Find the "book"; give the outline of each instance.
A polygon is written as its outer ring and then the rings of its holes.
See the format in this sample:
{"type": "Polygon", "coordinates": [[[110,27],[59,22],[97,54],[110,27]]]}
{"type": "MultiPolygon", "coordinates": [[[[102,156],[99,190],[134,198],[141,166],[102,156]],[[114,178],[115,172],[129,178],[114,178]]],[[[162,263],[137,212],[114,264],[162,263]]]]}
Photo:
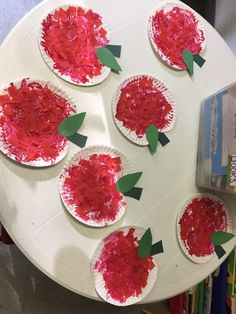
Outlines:
{"type": "Polygon", "coordinates": [[[210,314],[211,312],[211,308],[212,292],[212,281],[213,283],[212,275],[211,275],[205,280],[204,285],[205,285],[204,294],[204,314],[210,314]]]}
{"type": "Polygon", "coordinates": [[[227,260],[228,264],[227,262],[227,296],[231,297],[234,296],[235,291],[235,250],[233,250],[230,254],[227,260]]]}
{"type": "Polygon", "coordinates": [[[204,314],[204,293],[205,285],[204,281],[202,282],[198,285],[198,290],[197,305],[197,309],[196,313],[199,314],[204,314]]]}
{"type": "Polygon", "coordinates": [[[184,297],[184,293],[182,293],[178,295],[169,299],[169,306],[170,314],[183,314],[183,309],[184,297]]]}
{"type": "Polygon", "coordinates": [[[227,260],[221,265],[219,275],[213,277],[212,299],[211,306],[211,314],[225,314],[226,312],[226,306],[227,286],[227,260]]]}

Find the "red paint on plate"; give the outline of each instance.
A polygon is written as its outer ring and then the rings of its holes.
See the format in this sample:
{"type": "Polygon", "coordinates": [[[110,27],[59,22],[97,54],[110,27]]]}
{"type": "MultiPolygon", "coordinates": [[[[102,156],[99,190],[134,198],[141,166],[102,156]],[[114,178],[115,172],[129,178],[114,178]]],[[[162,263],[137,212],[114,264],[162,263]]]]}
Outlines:
{"type": "Polygon", "coordinates": [[[160,91],[160,87],[156,86],[155,81],[151,78],[147,76],[143,76],[139,78],[132,80],[125,85],[121,90],[119,100],[117,105],[116,110],[115,118],[122,122],[124,127],[136,133],[137,137],[141,138],[145,133],[148,126],[152,124],[156,126],[160,130],[164,129],[165,127],[169,126],[173,119],[173,109],[171,103],[167,100],[163,94],[164,90],[160,91]]]}
{"type": "Polygon", "coordinates": [[[108,296],[122,303],[126,302],[128,298],[141,296],[143,290],[147,284],[149,273],[155,266],[153,262],[153,258],[151,256],[143,258],[138,257],[138,241],[134,234],[135,229],[131,227],[126,235],[123,231],[117,231],[113,233],[104,240],[105,243],[99,258],[95,265],[95,269],[102,274],[105,285],[105,289],[107,290],[108,296]]]}
{"type": "Polygon", "coordinates": [[[190,255],[194,255],[200,257],[206,256],[212,254],[214,251],[214,247],[211,242],[211,236],[214,232],[219,231],[227,231],[228,227],[228,221],[226,212],[222,203],[216,200],[212,199],[208,197],[195,197],[187,206],[179,222],[180,226],[180,236],[189,252],[190,255]]]}
{"type": "Polygon", "coordinates": [[[56,159],[63,150],[67,142],[65,138],[60,135],[57,130],[57,126],[63,119],[68,117],[73,111],[68,101],[54,92],[48,85],[43,85],[38,82],[28,82],[24,78],[18,88],[12,82],[6,90],[6,93],[0,96],[0,128],[2,147],[6,150],[9,157],[13,158],[18,162],[29,162],[39,160],[54,163],[56,159]]]}
{"type": "Polygon", "coordinates": [[[189,50],[193,54],[200,54],[202,50],[202,45],[205,39],[203,31],[200,28],[199,30],[198,21],[195,16],[191,11],[178,7],[174,7],[173,9],[165,13],[163,9],[156,12],[152,18],[151,24],[152,26],[153,39],[157,47],[160,51],[167,59],[170,65],[175,65],[182,69],[186,68],[182,58],[182,52],[185,50],[189,50]]]}
{"type": "Polygon", "coordinates": [[[86,83],[90,79],[100,75],[103,66],[96,55],[96,49],[99,47],[104,46],[108,43],[107,32],[103,26],[101,16],[91,10],[86,10],[80,7],[69,6],[67,9],[60,8],[53,13],[48,15],[42,22],[42,28],[43,32],[41,44],[47,54],[54,61],[54,68],[58,70],[63,75],[69,76],[73,82],[80,83],[86,83]]]}
{"type": "Polygon", "coordinates": [[[103,221],[110,222],[115,220],[120,210],[125,204],[122,194],[117,191],[116,184],[118,174],[121,170],[121,161],[119,157],[114,158],[107,154],[93,154],[87,159],[80,158],[78,165],[72,165],[66,170],[67,174],[64,183],[63,188],[65,196],[69,204],[75,207],[75,211],[78,216],[85,221],[94,221],[98,223],[103,221]]]}

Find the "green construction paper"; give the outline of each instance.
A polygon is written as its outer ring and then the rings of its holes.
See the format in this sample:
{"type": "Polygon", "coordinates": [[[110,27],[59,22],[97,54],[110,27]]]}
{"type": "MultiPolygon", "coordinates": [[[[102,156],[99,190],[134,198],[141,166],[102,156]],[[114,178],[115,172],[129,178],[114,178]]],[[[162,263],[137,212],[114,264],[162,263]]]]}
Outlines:
{"type": "Polygon", "coordinates": [[[196,306],[197,304],[197,309],[196,314],[204,314],[204,297],[205,283],[203,280],[200,284],[199,282],[198,289],[198,293],[197,302],[196,306]]]}
{"type": "Polygon", "coordinates": [[[203,57],[197,54],[194,54],[193,57],[193,61],[200,67],[202,67],[206,61],[203,57]]]}
{"type": "Polygon", "coordinates": [[[163,146],[167,145],[170,141],[169,138],[164,134],[166,133],[163,133],[159,132],[159,136],[158,139],[161,145],[163,146]]]}
{"type": "Polygon", "coordinates": [[[194,72],[193,69],[193,54],[188,50],[184,50],[182,54],[182,57],[185,64],[188,72],[190,76],[192,76],[194,72]]]}
{"type": "Polygon", "coordinates": [[[214,232],[211,237],[211,240],[214,245],[220,245],[225,243],[232,239],[235,235],[231,233],[219,231],[215,232],[214,232]]]}
{"type": "Polygon", "coordinates": [[[218,258],[219,259],[225,255],[226,253],[222,246],[220,245],[215,245],[215,252],[218,258]]]}
{"type": "Polygon", "coordinates": [[[61,122],[58,126],[58,132],[63,136],[69,137],[76,133],[82,125],[86,114],[86,112],[81,112],[83,113],[76,114],[65,119],[61,121],[61,122]]]}
{"type": "Polygon", "coordinates": [[[155,125],[149,125],[146,130],[146,137],[149,144],[150,149],[152,153],[152,154],[156,153],[158,142],[158,130],[155,125]]]}
{"type": "Polygon", "coordinates": [[[96,51],[96,55],[101,62],[101,63],[110,68],[118,72],[122,70],[116,59],[112,53],[108,48],[104,47],[99,47],[96,51]]]}
{"type": "Polygon", "coordinates": [[[71,136],[67,137],[67,139],[73,143],[81,148],[85,147],[87,141],[87,137],[81,134],[76,133],[71,136]]]}
{"type": "Polygon", "coordinates": [[[126,175],[122,177],[117,181],[116,186],[119,192],[123,194],[131,190],[136,184],[139,180],[142,174],[142,172],[136,172],[138,173],[134,173],[126,175]]]}
{"type": "Polygon", "coordinates": [[[150,229],[151,228],[147,229],[140,240],[138,248],[138,256],[142,258],[150,255],[150,252],[152,244],[152,234],[150,229]]]}
{"type": "Polygon", "coordinates": [[[163,245],[162,241],[159,241],[157,242],[151,246],[150,255],[151,256],[161,253],[165,252],[164,251],[163,245]]]}
{"type": "Polygon", "coordinates": [[[142,193],[143,189],[138,187],[133,187],[132,189],[123,194],[126,196],[133,198],[137,200],[140,200],[142,193]]]}
{"type": "Polygon", "coordinates": [[[107,47],[112,53],[115,57],[120,58],[121,54],[121,46],[119,45],[106,45],[106,49],[107,47]]]}

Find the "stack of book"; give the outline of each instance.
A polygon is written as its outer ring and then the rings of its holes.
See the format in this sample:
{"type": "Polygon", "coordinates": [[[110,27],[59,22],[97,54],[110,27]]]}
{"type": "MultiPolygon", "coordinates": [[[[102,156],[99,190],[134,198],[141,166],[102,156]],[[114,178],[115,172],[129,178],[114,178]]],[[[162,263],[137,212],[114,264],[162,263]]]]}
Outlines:
{"type": "Polygon", "coordinates": [[[218,191],[236,194],[236,84],[233,85],[222,90],[202,101],[201,110],[199,134],[197,177],[197,184],[202,187],[209,188],[218,191]]]}
{"type": "Polygon", "coordinates": [[[233,250],[227,260],[211,275],[202,282],[188,291],[170,299],[169,302],[169,309],[171,314],[236,314],[236,281],[235,270],[236,250],[233,250]]]}

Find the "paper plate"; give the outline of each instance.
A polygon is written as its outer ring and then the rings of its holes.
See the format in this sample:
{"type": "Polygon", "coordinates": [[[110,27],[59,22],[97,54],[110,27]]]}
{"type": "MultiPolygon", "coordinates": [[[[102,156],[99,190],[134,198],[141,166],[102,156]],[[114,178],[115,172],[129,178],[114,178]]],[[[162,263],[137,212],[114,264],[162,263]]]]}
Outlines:
{"type": "Polygon", "coordinates": [[[68,171],[70,167],[74,165],[78,165],[81,159],[88,159],[91,155],[96,154],[105,154],[109,155],[113,157],[121,157],[121,162],[122,168],[118,175],[118,178],[133,171],[127,158],[123,154],[117,150],[113,148],[105,146],[91,146],[81,150],[72,157],[70,161],[66,165],[63,170],[59,178],[59,191],[63,202],[67,210],[74,218],[83,223],[90,226],[95,227],[103,227],[111,225],[115,223],[124,215],[126,208],[126,204],[124,200],[124,195],[120,203],[125,203],[122,204],[114,220],[103,219],[102,221],[97,221],[93,219],[86,220],[79,216],[76,212],[76,205],[71,204],[72,197],[70,193],[66,189],[64,185],[65,180],[68,176],[68,171]]]}
{"type": "MultiPolygon", "coordinates": [[[[2,136],[3,135],[3,131],[0,127],[0,150],[11,159],[24,165],[35,167],[45,167],[54,165],[61,161],[66,155],[68,150],[68,143],[66,139],[64,139],[65,144],[64,145],[63,149],[60,150],[56,159],[45,160],[41,158],[39,158],[35,160],[24,162],[26,161],[18,161],[18,157],[16,154],[12,153],[10,147],[14,147],[10,144],[5,142],[2,136]]],[[[27,84],[34,83],[38,83],[42,85],[43,87],[47,85],[50,89],[52,91],[59,96],[63,98],[69,103],[70,107],[70,114],[72,114],[76,112],[76,107],[73,101],[69,95],[58,87],[50,82],[48,82],[40,80],[26,79],[27,84]]],[[[9,83],[7,87],[6,85],[0,92],[0,95],[6,94],[8,92],[3,90],[9,87],[9,83]]],[[[22,80],[14,82],[13,81],[14,86],[19,87],[21,84],[22,80]]],[[[3,114],[0,109],[0,119],[3,114]]]]}
{"type": "MultiPolygon", "coordinates": [[[[188,258],[195,263],[199,264],[204,263],[209,261],[214,257],[215,253],[215,251],[211,254],[203,256],[199,256],[192,254],[190,254],[188,245],[181,237],[181,228],[180,223],[179,223],[188,205],[190,205],[193,200],[195,199],[199,199],[206,198],[214,201],[222,205],[224,211],[226,215],[226,226],[224,230],[220,230],[221,231],[232,232],[232,225],[230,212],[228,210],[226,206],[219,198],[214,195],[206,193],[200,193],[193,196],[186,202],[184,207],[183,208],[179,213],[177,219],[177,235],[179,243],[181,247],[181,248],[188,258]]],[[[224,221],[221,222],[224,223],[224,221]]]]}
{"type": "Polygon", "coordinates": [[[202,20],[198,14],[192,9],[190,7],[179,1],[166,1],[157,7],[153,12],[149,18],[148,27],[148,32],[149,38],[153,47],[155,51],[161,58],[164,61],[171,67],[179,70],[183,70],[187,68],[185,67],[181,67],[177,64],[174,64],[165,54],[158,46],[154,41],[155,29],[152,24],[153,19],[156,13],[160,12],[163,8],[165,13],[171,11],[174,7],[178,7],[182,9],[186,10],[192,13],[195,17],[198,22],[198,27],[197,27],[199,32],[203,32],[204,40],[200,43],[201,49],[200,53],[202,53],[205,48],[206,44],[206,40],[204,24],[203,24],[202,20]]]}
{"type": "Polygon", "coordinates": [[[140,227],[134,226],[127,226],[116,230],[105,238],[98,246],[92,258],[90,266],[91,272],[94,282],[95,288],[98,294],[101,298],[107,302],[117,306],[126,306],[131,305],[140,301],[151,291],[155,283],[157,278],[158,268],[153,258],[152,259],[155,266],[149,273],[147,281],[147,285],[143,288],[142,293],[138,296],[133,296],[129,297],[126,301],[122,303],[117,300],[112,298],[109,294],[106,288],[102,273],[98,271],[95,267],[97,261],[99,261],[101,253],[105,244],[109,239],[114,234],[119,231],[123,231],[126,236],[131,227],[135,229],[134,236],[140,239],[146,230],[140,227]]]}
{"type": "MultiPolygon", "coordinates": [[[[70,75],[62,74],[59,70],[55,68],[56,64],[46,51],[42,44],[43,40],[44,41],[43,37],[44,33],[43,26],[42,24],[49,15],[53,15],[57,10],[62,9],[66,10],[70,7],[81,8],[87,12],[90,9],[82,7],[73,5],[64,5],[58,7],[54,9],[49,13],[47,15],[41,23],[40,25],[39,38],[39,47],[44,60],[51,70],[58,75],[58,76],[66,81],[75,85],[82,86],[91,86],[99,84],[105,80],[107,78],[111,71],[111,69],[105,66],[102,66],[101,73],[100,75],[95,76],[91,78],[87,77],[88,81],[86,83],[78,82],[72,79],[70,75]]],[[[110,42],[110,35],[109,31],[108,31],[105,23],[103,22],[101,26],[102,27],[107,31],[106,37],[110,42]]]]}
{"type": "Polygon", "coordinates": [[[114,120],[119,130],[131,141],[139,145],[144,146],[148,145],[148,142],[146,138],[146,134],[145,133],[142,137],[138,137],[135,132],[129,129],[124,126],[122,121],[121,121],[116,118],[117,108],[121,94],[121,90],[131,82],[135,81],[139,81],[140,79],[145,77],[150,79],[153,81],[154,85],[153,87],[158,89],[172,107],[172,108],[171,112],[165,117],[172,119],[168,125],[164,128],[163,129],[159,129],[160,132],[167,132],[171,130],[174,126],[176,121],[176,106],[175,101],[170,91],[163,82],[162,82],[158,79],[152,76],[148,75],[137,75],[126,79],[126,80],[122,82],[120,86],[117,89],[113,97],[112,103],[113,115],[114,120]]]}

